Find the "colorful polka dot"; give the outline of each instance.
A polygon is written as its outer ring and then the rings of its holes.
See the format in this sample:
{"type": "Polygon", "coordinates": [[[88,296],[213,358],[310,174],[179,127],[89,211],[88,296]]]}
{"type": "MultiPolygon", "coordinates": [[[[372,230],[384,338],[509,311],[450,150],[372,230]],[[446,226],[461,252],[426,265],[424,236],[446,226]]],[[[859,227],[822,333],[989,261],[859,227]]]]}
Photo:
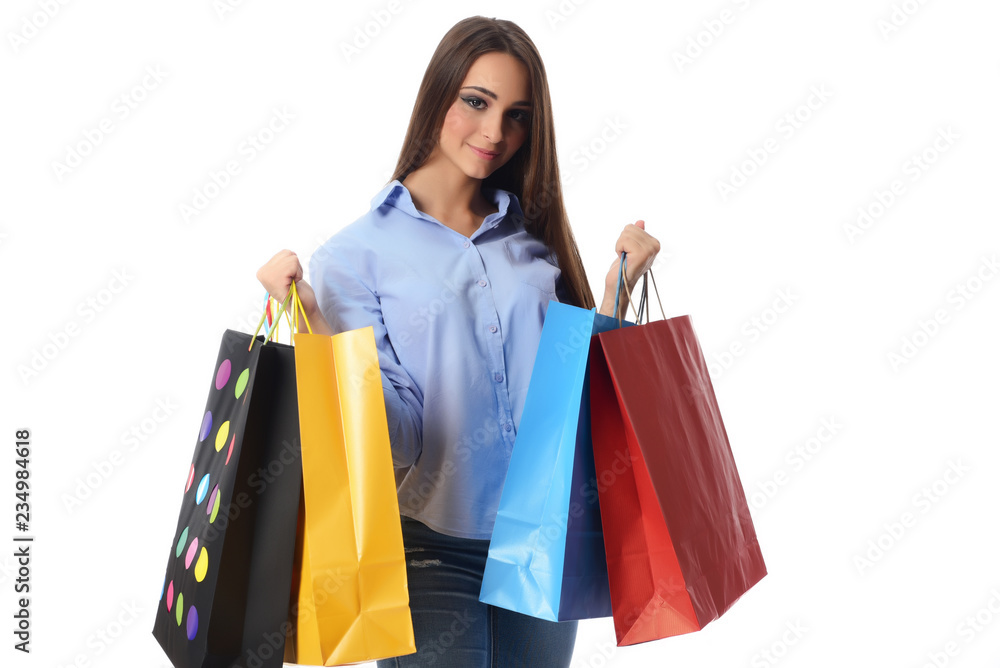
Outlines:
{"type": "Polygon", "coordinates": [[[193,482],[195,474],[195,468],[193,463],[192,463],[186,485],[185,489],[185,493],[188,492],[193,482]]]}
{"type": "Polygon", "coordinates": [[[232,455],[233,450],[235,441],[235,434],[234,434],[230,443],[225,464],[228,464],[232,455]]]}
{"type": "Polygon", "coordinates": [[[197,582],[202,582],[207,574],[208,562],[208,556],[206,548],[202,546],[194,571],[197,582]]]}
{"type": "Polygon", "coordinates": [[[213,508],[217,508],[217,503],[219,487],[217,484],[209,497],[209,501],[206,507],[206,514],[212,514],[213,508]]]}
{"type": "Polygon", "coordinates": [[[177,598],[176,609],[176,621],[178,626],[180,626],[182,618],[183,610],[183,593],[179,593],[177,598]]]}
{"type": "Polygon", "coordinates": [[[189,530],[189,528],[185,527],[180,536],[176,548],[175,557],[179,557],[183,550],[186,543],[189,530]]]}
{"type": "Polygon", "coordinates": [[[194,560],[195,554],[197,553],[198,543],[198,539],[196,536],[192,541],[187,551],[185,558],[185,568],[189,568],[194,560]]]}
{"type": "Polygon", "coordinates": [[[227,419],[220,427],[215,442],[215,448],[218,453],[224,446],[229,433],[229,427],[230,423],[227,419]]]}
{"type": "Polygon", "coordinates": [[[247,385],[249,377],[249,368],[243,370],[237,380],[235,387],[235,397],[238,398],[242,395],[247,385]]]}
{"type": "Polygon", "coordinates": [[[221,390],[229,380],[231,372],[231,363],[229,359],[225,359],[220,365],[217,374],[215,382],[216,389],[221,390]]]}
{"type": "Polygon", "coordinates": [[[187,636],[188,640],[193,640],[197,633],[198,625],[198,614],[196,608],[192,605],[189,610],[187,620],[187,636]]]}
{"type": "Polygon", "coordinates": [[[221,494],[215,494],[214,503],[210,504],[212,507],[209,522],[213,524],[218,514],[220,504],[221,494]]]}
{"type": "Polygon", "coordinates": [[[173,597],[173,581],[171,580],[168,587],[167,592],[167,597],[166,604],[168,612],[172,609],[173,597]]]}
{"type": "Polygon", "coordinates": [[[206,411],[203,421],[201,429],[199,438],[199,442],[204,441],[208,436],[211,430],[212,424],[212,416],[211,411],[206,411]]]}
{"type": "Polygon", "coordinates": [[[196,503],[199,504],[203,501],[208,491],[209,483],[209,474],[205,474],[201,480],[198,488],[196,494],[196,503]]]}

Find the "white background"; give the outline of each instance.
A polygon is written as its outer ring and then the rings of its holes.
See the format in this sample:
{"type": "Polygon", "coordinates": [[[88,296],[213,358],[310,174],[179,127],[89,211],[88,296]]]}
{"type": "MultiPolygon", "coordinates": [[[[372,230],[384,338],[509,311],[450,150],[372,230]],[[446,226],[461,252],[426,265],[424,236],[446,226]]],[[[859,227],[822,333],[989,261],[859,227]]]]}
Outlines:
{"type": "Polygon", "coordinates": [[[614,257],[613,244],[623,226],[642,218],[664,249],[655,270],[668,316],[691,313],[705,352],[770,574],[703,632],[617,649],[610,618],[581,623],[573,666],[997,666],[1000,656],[997,388],[1000,281],[991,265],[1000,249],[996,200],[1000,5],[986,1],[698,2],[434,2],[423,0],[348,3],[70,2],[44,14],[41,1],[10,0],[2,9],[0,263],[8,308],[3,330],[1,504],[11,547],[0,550],[4,665],[167,666],[151,632],[168,549],[221,335],[226,327],[253,331],[264,292],[253,274],[274,252],[289,247],[305,260],[322,241],[362,214],[391,175],[424,67],[442,35],[459,19],[475,13],[514,20],[533,38],[547,67],[569,214],[595,291],[614,257]],[[14,430],[32,430],[32,654],[13,652],[14,430]],[[230,159],[242,170],[187,222],[180,212],[230,159]],[[266,127],[276,107],[295,119],[248,162],[239,145],[266,127]],[[68,174],[54,168],[104,120],[113,128],[68,174]],[[366,28],[375,35],[350,59],[342,51],[366,28]],[[125,446],[123,433],[150,426],[139,448],[125,446]],[[89,477],[99,483],[84,500],[67,504],[89,477]],[[175,405],[166,421],[152,421],[158,400],[175,405]],[[122,94],[136,107],[122,119],[122,94]],[[858,226],[859,206],[874,214],[858,226]],[[719,183],[740,184],[723,197],[719,183]]]}

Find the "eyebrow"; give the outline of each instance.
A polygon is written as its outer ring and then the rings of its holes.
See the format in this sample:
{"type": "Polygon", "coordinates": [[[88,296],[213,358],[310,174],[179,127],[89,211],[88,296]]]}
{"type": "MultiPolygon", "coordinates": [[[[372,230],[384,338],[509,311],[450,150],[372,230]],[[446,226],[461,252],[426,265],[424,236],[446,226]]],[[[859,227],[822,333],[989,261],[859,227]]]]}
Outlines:
{"type": "MultiPolygon", "coordinates": [[[[481,92],[495,100],[497,99],[497,95],[493,92],[485,88],[478,86],[464,86],[461,90],[468,88],[470,88],[481,92]]],[[[530,101],[518,101],[514,102],[512,106],[531,106],[530,101]]]]}

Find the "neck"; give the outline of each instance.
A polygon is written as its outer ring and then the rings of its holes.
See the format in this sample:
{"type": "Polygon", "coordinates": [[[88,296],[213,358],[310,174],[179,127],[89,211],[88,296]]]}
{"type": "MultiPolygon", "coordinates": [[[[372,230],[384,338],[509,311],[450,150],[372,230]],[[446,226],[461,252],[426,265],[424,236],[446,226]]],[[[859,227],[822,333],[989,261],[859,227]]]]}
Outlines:
{"type": "Polygon", "coordinates": [[[442,222],[451,221],[460,226],[467,226],[476,220],[480,221],[487,215],[496,210],[496,206],[482,195],[482,179],[471,178],[456,168],[444,158],[433,156],[421,166],[406,176],[404,184],[411,195],[417,208],[442,222]]]}

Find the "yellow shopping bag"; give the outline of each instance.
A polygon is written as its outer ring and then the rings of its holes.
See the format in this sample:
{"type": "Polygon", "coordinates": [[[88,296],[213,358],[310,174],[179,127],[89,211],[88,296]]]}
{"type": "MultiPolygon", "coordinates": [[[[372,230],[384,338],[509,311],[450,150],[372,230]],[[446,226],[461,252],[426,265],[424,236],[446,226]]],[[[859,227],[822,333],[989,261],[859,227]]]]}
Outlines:
{"type": "MultiPolygon", "coordinates": [[[[329,336],[307,333],[294,333],[296,377],[302,458],[303,486],[296,557],[297,575],[292,593],[285,659],[289,663],[330,666],[409,654],[416,651],[408,597],[402,535],[377,351],[372,326],[329,336]]],[[[293,283],[293,301],[298,300],[293,283]]]]}

